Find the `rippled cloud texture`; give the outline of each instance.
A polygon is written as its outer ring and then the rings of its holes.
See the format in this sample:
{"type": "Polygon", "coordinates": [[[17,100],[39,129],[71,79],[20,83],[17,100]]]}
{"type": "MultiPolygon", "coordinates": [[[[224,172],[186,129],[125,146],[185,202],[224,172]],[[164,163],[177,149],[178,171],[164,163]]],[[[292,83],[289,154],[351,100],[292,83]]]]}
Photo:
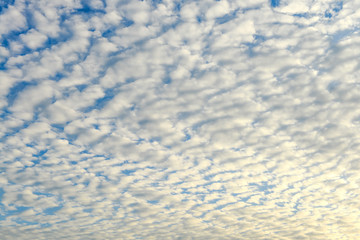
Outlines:
{"type": "Polygon", "coordinates": [[[23,239],[260,239],[360,239],[360,33],[360,1],[316,0],[219,0],[184,1],[176,0],[84,0],[2,0],[0,6],[0,82],[0,239],[14,240],[23,239]]]}

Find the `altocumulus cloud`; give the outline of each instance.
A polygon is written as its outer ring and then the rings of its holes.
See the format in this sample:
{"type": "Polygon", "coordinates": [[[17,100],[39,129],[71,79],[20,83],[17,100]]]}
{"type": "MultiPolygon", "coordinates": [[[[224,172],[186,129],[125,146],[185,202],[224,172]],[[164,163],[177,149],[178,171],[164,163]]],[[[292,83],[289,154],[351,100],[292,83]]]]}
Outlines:
{"type": "Polygon", "coordinates": [[[360,239],[360,138],[360,62],[360,1],[319,0],[315,1],[275,0],[205,0],[201,1],[173,0],[116,1],[98,0],[37,1],[14,0],[0,2],[0,213],[0,239],[315,239],[360,239]]]}

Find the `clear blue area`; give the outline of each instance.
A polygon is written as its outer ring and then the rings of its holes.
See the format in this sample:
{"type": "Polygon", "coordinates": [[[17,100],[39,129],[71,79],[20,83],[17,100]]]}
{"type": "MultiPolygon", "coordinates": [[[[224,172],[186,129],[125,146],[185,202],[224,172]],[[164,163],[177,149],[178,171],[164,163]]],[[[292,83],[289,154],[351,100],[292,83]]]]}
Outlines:
{"type": "Polygon", "coordinates": [[[326,10],[324,16],[327,18],[331,18],[338,13],[343,9],[343,2],[341,1],[336,3],[335,3],[331,9],[326,10]]]}
{"type": "Polygon", "coordinates": [[[159,202],[159,200],[151,200],[147,201],[147,202],[153,205],[160,203],[159,202]]]}
{"type": "Polygon", "coordinates": [[[249,183],[249,186],[253,186],[258,188],[258,191],[265,192],[263,193],[268,194],[272,192],[271,190],[270,192],[271,189],[275,187],[275,185],[268,185],[268,183],[266,182],[261,182],[261,184],[255,183],[249,183]]]}
{"type": "Polygon", "coordinates": [[[9,5],[14,5],[15,1],[16,0],[1,0],[0,3],[0,13],[9,7],[9,5]]]}
{"type": "Polygon", "coordinates": [[[63,206],[56,206],[58,207],[53,207],[45,209],[44,212],[46,215],[55,215],[55,213],[59,210],[63,208],[63,206]]]}
{"type": "Polygon", "coordinates": [[[331,18],[332,16],[331,12],[330,11],[326,11],[325,14],[326,19],[327,18],[331,18]]]}
{"type": "Polygon", "coordinates": [[[349,29],[347,30],[341,30],[335,33],[332,37],[332,43],[335,44],[340,41],[347,36],[348,36],[354,32],[354,30],[349,29]]]}
{"type": "Polygon", "coordinates": [[[0,62],[0,70],[6,70],[7,69],[6,66],[7,59],[6,57],[5,61],[0,62]]]}
{"type": "Polygon", "coordinates": [[[115,29],[109,29],[107,30],[102,33],[102,37],[107,38],[114,36],[116,34],[115,29]]]}
{"type": "Polygon", "coordinates": [[[307,13],[300,13],[296,14],[293,14],[293,16],[303,18],[308,18],[309,16],[309,14],[307,13]]]}
{"type": "Polygon", "coordinates": [[[173,81],[172,80],[170,76],[166,76],[163,80],[163,83],[165,84],[169,84],[173,81]]]}
{"type": "Polygon", "coordinates": [[[280,0],[271,0],[271,7],[278,7],[280,4],[280,0]]]}
{"type": "Polygon", "coordinates": [[[341,11],[343,8],[343,1],[340,1],[339,3],[338,1],[333,9],[333,11],[337,13],[341,11]]]}
{"type": "Polygon", "coordinates": [[[128,176],[137,171],[135,170],[131,169],[133,170],[123,170],[122,173],[128,176]]]}
{"type": "Polygon", "coordinates": [[[95,101],[94,105],[90,107],[83,112],[86,112],[95,109],[101,109],[109,102],[115,97],[118,92],[116,89],[112,88],[105,90],[105,96],[101,98],[99,98],[95,101]]]}
{"type": "Polygon", "coordinates": [[[1,187],[0,190],[0,205],[2,201],[2,197],[4,193],[4,191],[1,187]]]}
{"type": "Polygon", "coordinates": [[[105,14],[106,12],[106,11],[101,9],[97,9],[91,8],[90,4],[89,6],[89,1],[83,0],[81,1],[82,7],[83,8],[76,9],[76,12],[74,13],[86,13],[82,16],[87,18],[91,16],[88,15],[99,13],[105,14]]]}
{"type": "Polygon", "coordinates": [[[11,88],[7,96],[7,101],[9,106],[11,106],[15,100],[20,94],[23,90],[30,86],[36,85],[35,84],[35,83],[23,81],[16,84],[11,88]]]}
{"type": "Polygon", "coordinates": [[[90,213],[94,210],[91,208],[86,208],[88,209],[84,209],[83,211],[89,213],[90,213]]]}
{"type": "MultiPolygon", "coordinates": [[[[19,41],[21,33],[22,34],[24,34],[29,30],[31,29],[27,28],[25,29],[20,30],[16,31],[13,31],[9,33],[2,36],[1,46],[5,47],[6,48],[10,48],[10,43],[13,42],[19,41]]],[[[25,55],[31,52],[32,52],[32,50],[25,47],[21,52],[21,53],[17,55],[25,55]]]]}
{"type": "Polygon", "coordinates": [[[39,223],[36,222],[32,222],[24,220],[20,218],[18,218],[14,221],[18,224],[25,225],[35,225],[39,223]]]}
{"type": "Polygon", "coordinates": [[[185,137],[183,141],[185,142],[191,139],[191,135],[189,133],[185,132],[185,137]]]}
{"type": "Polygon", "coordinates": [[[17,205],[16,210],[13,210],[7,211],[7,215],[6,213],[7,216],[14,215],[18,215],[18,214],[23,212],[31,208],[31,207],[18,206],[17,205]]]}
{"type": "Polygon", "coordinates": [[[253,48],[260,45],[262,43],[267,39],[264,36],[260,35],[254,35],[254,40],[251,42],[245,43],[244,45],[248,47],[247,51],[246,51],[249,57],[253,57],[256,56],[256,52],[253,51],[253,48]]]}
{"type": "Polygon", "coordinates": [[[44,155],[48,150],[46,149],[42,150],[40,150],[37,154],[33,154],[34,157],[40,157],[44,155]]]}
{"type": "Polygon", "coordinates": [[[151,2],[152,6],[156,7],[157,5],[163,3],[163,1],[161,0],[151,0],[151,2]]]}
{"type": "Polygon", "coordinates": [[[175,5],[174,10],[175,12],[179,12],[181,9],[181,4],[182,6],[181,2],[176,2],[175,5]]]}
{"type": "Polygon", "coordinates": [[[134,21],[126,18],[123,18],[122,20],[122,24],[126,27],[128,27],[134,24],[134,21]]]}
{"type": "Polygon", "coordinates": [[[237,12],[238,11],[234,11],[230,13],[218,18],[216,18],[216,23],[219,24],[223,24],[236,18],[237,12]]]}
{"type": "Polygon", "coordinates": [[[33,194],[40,196],[44,196],[48,197],[55,196],[53,194],[46,192],[47,193],[34,191],[33,194]]]}

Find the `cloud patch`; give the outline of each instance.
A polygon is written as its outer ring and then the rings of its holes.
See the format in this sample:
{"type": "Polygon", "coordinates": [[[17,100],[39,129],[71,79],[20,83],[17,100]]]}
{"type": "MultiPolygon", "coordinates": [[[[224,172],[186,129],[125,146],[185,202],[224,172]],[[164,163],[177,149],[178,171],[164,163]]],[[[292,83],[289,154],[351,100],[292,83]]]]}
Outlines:
{"type": "Polygon", "coordinates": [[[0,52],[0,160],[0,235],[7,239],[105,239],[192,239],[355,239],[359,238],[359,156],[359,99],[358,3],[338,1],[243,1],[239,2],[230,0],[194,2],[182,1],[79,1],[25,2],[17,1],[1,3],[0,24],[1,43],[0,52]]]}

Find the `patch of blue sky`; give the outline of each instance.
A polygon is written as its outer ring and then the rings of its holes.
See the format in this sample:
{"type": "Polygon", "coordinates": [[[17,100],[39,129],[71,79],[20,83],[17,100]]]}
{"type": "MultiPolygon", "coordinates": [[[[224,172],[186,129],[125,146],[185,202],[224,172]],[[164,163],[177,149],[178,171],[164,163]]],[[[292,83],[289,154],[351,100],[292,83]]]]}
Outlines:
{"type": "Polygon", "coordinates": [[[51,47],[63,42],[65,42],[67,41],[73,36],[70,31],[67,31],[65,27],[60,24],[60,28],[61,26],[63,30],[61,34],[59,34],[59,36],[55,38],[53,37],[48,37],[47,41],[45,41],[44,45],[38,50],[44,49],[51,48],[51,47]]]}
{"type": "MultiPolygon", "coordinates": [[[[205,175],[204,178],[206,180],[211,180],[212,178],[218,176],[216,175],[225,174],[230,174],[240,172],[237,170],[233,170],[229,171],[222,171],[217,173],[205,175]]],[[[208,185],[213,183],[215,182],[208,182],[208,183],[204,185],[208,185]]],[[[212,162],[212,159],[208,159],[211,160],[212,162]]]]}
{"type": "MultiPolygon", "coordinates": [[[[104,179],[106,181],[110,181],[110,178],[102,172],[96,172],[95,175],[96,177],[100,177],[104,179]]],[[[78,177],[80,177],[79,175],[78,177]]],[[[81,184],[83,184],[82,182],[81,184]]]]}
{"type": "Polygon", "coordinates": [[[35,225],[39,224],[38,222],[28,221],[23,219],[19,217],[15,219],[15,221],[17,224],[29,226],[30,225],[35,225]]]}
{"type": "Polygon", "coordinates": [[[184,142],[186,142],[190,140],[191,139],[191,135],[186,131],[184,133],[185,135],[183,139],[184,142]]]}
{"type": "Polygon", "coordinates": [[[155,7],[159,4],[163,3],[163,0],[151,0],[151,5],[155,7]]]}
{"type": "Polygon", "coordinates": [[[329,18],[335,17],[333,16],[338,14],[336,13],[339,13],[343,8],[343,1],[338,1],[340,2],[336,2],[331,8],[331,9],[326,10],[324,15],[325,17],[331,19],[329,18]]]}
{"type": "Polygon", "coordinates": [[[56,73],[56,74],[49,77],[49,79],[50,79],[57,82],[58,81],[59,81],[65,77],[65,74],[61,72],[60,72],[56,73]]]}
{"type": "Polygon", "coordinates": [[[24,12],[23,13],[23,14],[26,19],[27,25],[29,29],[34,28],[36,25],[36,23],[33,17],[34,12],[32,8],[31,10],[31,7],[29,7],[30,2],[28,1],[26,1],[26,7],[24,12]]]}
{"type": "Polygon", "coordinates": [[[81,92],[83,91],[88,87],[90,86],[87,84],[79,84],[75,86],[78,91],[81,92]]]}
{"type": "Polygon", "coordinates": [[[52,226],[52,224],[48,223],[41,223],[40,226],[42,228],[48,228],[52,226]]]}
{"type": "MultiPolygon", "coordinates": [[[[0,138],[0,142],[5,140],[7,138],[11,136],[13,136],[17,134],[21,130],[25,128],[26,128],[32,124],[36,119],[35,120],[27,121],[26,121],[23,125],[11,128],[8,128],[4,135],[0,138]]],[[[5,119],[9,116],[11,115],[9,114],[8,114],[3,118],[5,119]]]]}
{"type": "Polygon", "coordinates": [[[310,16],[309,13],[297,13],[292,15],[295,17],[304,18],[308,18],[310,16]]]}
{"type": "Polygon", "coordinates": [[[341,11],[343,8],[343,1],[340,1],[336,3],[333,9],[333,11],[337,13],[341,11]]]}
{"type": "MultiPolygon", "coordinates": [[[[0,213],[1,213],[3,209],[2,199],[5,192],[2,187],[1,189],[0,187],[0,213]]],[[[0,221],[2,216],[1,214],[0,214],[0,221]]]]}
{"type": "Polygon", "coordinates": [[[227,193],[227,191],[225,187],[223,185],[221,188],[217,189],[208,190],[209,193],[227,193]]]}
{"type": "Polygon", "coordinates": [[[43,213],[47,215],[55,215],[57,211],[58,211],[63,208],[63,205],[62,205],[55,207],[51,207],[44,210],[43,213]]]}
{"type": "Polygon", "coordinates": [[[270,3],[271,7],[275,7],[274,8],[279,6],[280,4],[280,0],[270,0],[270,3]]]}
{"type": "Polygon", "coordinates": [[[149,200],[146,202],[152,205],[155,205],[159,203],[159,200],[149,200]]]}
{"type": "Polygon", "coordinates": [[[89,112],[96,109],[98,110],[101,109],[106,106],[106,104],[110,102],[116,95],[117,91],[116,89],[110,88],[105,91],[105,96],[96,100],[92,106],[89,106],[82,110],[85,113],[89,112]]]}
{"type": "MultiPolygon", "coordinates": [[[[246,202],[252,197],[250,196],[246,196],[248,197],[243,197],[238,200],[241,202],[246,202]]],[[[234,194],[236,195],[232,194],[234,195],[232,196],[236,196],[239,194],[234,194]]]]}
{"type": "Polygon", "coordinates": [[[136,169],[128,169],[120,171],[125,175],[129,176],[136,172],[136,169]]]}
{"type": "Polygon", "coordinates": [[[64,127],[65,129],[66,124],[69,124],[67,123],[63,124],[51,124],[52,130],[53,131],[57,133],[61,133],[64,132],[64,127]]]}
{"type": "Polygon", "coordinates": [[[327,12],[326,10],[324,16],[327,18],[332,18],[333,15],[332,14],[328,9],[327,12]]]}
{"type": "Polygon", "coordinates": [[[172,78],[168,75],[162,79],[163,84],[171,84],[172,80],[172,78]]]}
{"type": "Polygon", "coordinates": [[[262,181],[264,182],[261,182],[261,184],[257,183],[249,183],[249,186],[254,186],[256,187],[258,191],[264,192],[265,194],[269,194],[273,191],[270,190],[276,186],[274,185],[270,185],[266,182],[262,181]]]}
{"type": "Polygon", "coordinates": [[[130,19],[124,18],[121,20],[121,24],[125,27],[129,27],[133,25],[134,23],[134,21],[130,19]]]}
{"type": "MultiPolygon", "coordinates": [[[[14,207],[17,209],[13,210],[6,211],[6,216],[18,215],[19,214],[27,210],[31,209],[31,207],[19,206],[14,207]]],[[[11,203],[10,206],[13,206],[11,203]]]]}
{"type": "Polygon", "coordinates": [[[128,164],[129,164],[131,163],[127,160],[124,161],[120,163],[114,164],[111,166],[122,166],[128,164]]]}
{"type": "MultiPolygon", "coordinates": [[[[2,40],[0,43],[1,46],[9,49],[11,42],[15,42],[20,40],[20,35],[23,34],[24,34],[33,27],[34,27],[34,24],[32,18],[31,12],[28,10],[23,13],[26,19],[27,25],[17,30],[13,31],[10,32],[2,36],[2,40]]],[[[26,47],[22,48],[24,49],[17,55],[25,55],[32,52],[34,51],[26,47]]]]}
{"type": "Polygon", "coordinates": [[[215,209],[215,210],[219,210],[223,209],[223,208],[233,204],[235,203],[230,202],[232,203],[228,203],[216,206],[215,209]]]}
{"type": "Polygon", "coordinates": [[[11,41],[12,42],[14,42],[19,40],[20,39],[20,35],[25,33],[29,30],[32,29],[27,27],[20,30],[14,31],[9,32],[8,34],[4,34],[2,37],[2,41],[0,43],[1,46],[6,48],[10,48],[11,41]]]}
{"type": "Polygon", "coordinates": [[[0,119],[4,119],[9,116],[11,115],[11,113],[9,109],[5,108],[1,109],[0,110],[0,119]]]}
{"type": "Polygon", "coordinates": [[[244,43],[244,45],[248,47],[247,52],[247,53],[249,57],[253,57],[257,55],[256,54],[253,50],[253,48],[258,46],[262,43],[266,41],[266,37],[261,35],[255,34],[253,37],[253,41],[251,42],[244,43]]]}
{"type": "Polygon", "coordinates": [[[54,196],[54,194],[47,192],[45,192],[33,191],[33,194],[40,196],[50,197],[54,196]]]}
{"type": "Polygon", "coordinates": [[[93,208],[86,208],[82,210],[84,211],[83,212],[89,213],[93,212],[93,208]]]}
{"type": "MultiPolygon", "coordinates": [[[[61,35],[57,38],[50,38],[48,37],[46,41],[43,44],[43,45],[33,49],[26,46],[27,45],[22,45],[22,48],[20,52],[14,53],[13,52],[14,56],[22,56],[33,53],[34,52],[39,52],[45,49],[48,49],[55,45],[59,44],[60,42],[64,42],[71,38],[71,34],[67,33],[59,34],[61,35]]],[[[16,42],[20,41],[21,42],[20,36],[27,33],[32,28],[27,28],[26,30],[16,31],[10,32],[10,33],[3,36],[3,40],[0,44],[4,47],[9,49],[12,42],[16,42]]],[[[2,66],[3,69],[6,69],[6,63],[8,58],[5,58],[5,61],[3,61],[2,66]]],[[[17,64],[16,66],[21,67],[22,63],[21,65],[17,64]]]]}
{"type": "Polygon", "coordinates": [[[74,9],[74,13],[73,11],[72,14],[81,14],[85,19],[89,19],[91,16],[92,15],[100,13],[102,14],[106,14],[106,11],[103,9],[99,9],[91,7],[91,4],[90,6],[89,1],[82,0],[81,2],[82,6],[81,8],[74,9]]]}
{"type": "Polygon", "coordinates": [[[7,69],[6,64],[8,59],[9,58],[4,58],[3,61],[0,61],[0,71],[8,70],[7,69]]]}
{"type": "Polygon", "coordinates": [[[183,2],[185,2],[181,0],[176,2],[175,2],[173,10],[175,11],[173,12],[180,12],[182,5],[183,2]]]}
{"type": "Polygon", "coordinates": [[[196,19],[198,23],[200,23],[204,20],[203,19],[202,17],[198,15],[197,17],[196,15],[196,19]]]}
{"type": "Polygon", "coordinates": [[[7,10],[9,6],[14,5],[15,1],[16,0],[1,0],[0,3],[0,13],[6,10],[6,8],[7,10]]]}
{"type": "Polygon", "coordinates": [[[39,151],[37,152],[39,153],[33,154],[33,157],[38,157],[36,158],[41,157],[43,156],[43,155],[47,153],[48,149],[44,149],[39,151]]]}
{"type": "Polygon", "coordinates": [[[115,27],[113,28],[108,29],[102,33],[102,37],[109,39],[110,38],[116,35],[116,29],[115,27]]]}
{"type": "Polygon", "coordinates": [[[338,43],[340,41],[344,38],[350,35],[356,31],[353,29],[347,29],[345,30],[340,30],[338,31],[334,34],[332,36],[331,42],[334,44],[338,43]]]}
{"type": "Polygon", "coordinates": [[[236,18],[238,10],[234,10],[236,11],[233,11],[230,13],[220,17],[216,18],[216,23],[219,24],[223,24],[228,22],[236,18]]]}
{"type": "Polygon", "coordinates": [[[296,214],[299,210],[300,203],[299,200],[298,200],[293,207],[293,213],[296,214]]]}

